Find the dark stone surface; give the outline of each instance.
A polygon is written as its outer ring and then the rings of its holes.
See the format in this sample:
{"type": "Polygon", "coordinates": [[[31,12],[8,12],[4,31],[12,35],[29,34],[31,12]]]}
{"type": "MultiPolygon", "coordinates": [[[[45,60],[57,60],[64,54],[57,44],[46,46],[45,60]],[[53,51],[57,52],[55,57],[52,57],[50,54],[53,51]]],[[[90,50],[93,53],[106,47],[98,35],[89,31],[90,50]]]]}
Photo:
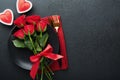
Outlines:
{"type": "MultiPolygon", "coordinates": [[[[66,42],[68,58],[69,60],[69,69],[65,71],[60,71],[55,73],[54,80],[75,80],[73,79],[82,80],[120,80],[120,0],[29,0],[33,3],[33,7],[32,10],[28,13],[26,14],[38,14],[42,16],[43,17],[49,15],[57,14],[61,15],[66,42]]],[[[0,24],[0,80],[31,80],[29,76],[29,71],[24,70],[15,65],[11,60],[10,57],[7,44],[8,36],[9,33],[12,28],[12,26],[9,27],[4,25],[0,24]]],[[[16,10],[15,4],[17,0],[0,0],[0,11],[1,13],[4,9],[9,8],[13,10],[14,12],[15,18],[19,16],[19,15],[16,10]]]]}

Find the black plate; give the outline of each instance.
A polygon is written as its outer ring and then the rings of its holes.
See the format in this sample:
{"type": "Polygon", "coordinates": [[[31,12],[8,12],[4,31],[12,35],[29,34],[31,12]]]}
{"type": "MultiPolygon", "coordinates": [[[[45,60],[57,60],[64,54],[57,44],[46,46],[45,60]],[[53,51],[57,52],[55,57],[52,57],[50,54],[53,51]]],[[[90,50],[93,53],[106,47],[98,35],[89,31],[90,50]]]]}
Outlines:
{"type": "MultiPolygon", "coordinates": [[[[10,33],[10,34],[8,42],[9,51],[11,56],[11,58],[15,63],[16,64],[20,67],[27,70],[30,70],[32,66],[31,61],[30,63],[29,58],[32,54],[33,56],[33,53],[27,49],[23,49],[17,48],[14,46],[12,42],[13,38],[12,34],[15,30],[14,28],[10,33]]],[[[52,27],[48,26],[47,31],[49,35],[48,43],[51,44],[54,50],[53,51],[54,53],[58,53],[59,51],[59,42],[57,34],[52,27]]]]}

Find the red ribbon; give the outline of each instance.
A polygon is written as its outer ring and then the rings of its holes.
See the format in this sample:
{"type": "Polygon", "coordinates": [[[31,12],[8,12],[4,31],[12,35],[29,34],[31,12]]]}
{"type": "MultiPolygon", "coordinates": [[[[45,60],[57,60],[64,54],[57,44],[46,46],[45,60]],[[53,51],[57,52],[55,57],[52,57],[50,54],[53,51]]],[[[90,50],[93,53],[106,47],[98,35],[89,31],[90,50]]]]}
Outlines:
{"type": "Polygon", "coordinates": [[[53,53],[53,49],[51,45],[49,43],[46,48],[41,52],[36,55],[30,56],[30,60],[33,64],[30,72],[30,77],[31,75],[32,79],[35,79],[36,74],[40,65],[40,61],[42,57],[44,57],[48,58],[52,60],[56,60],[55,61],[59,59],[63,58],[63,56],[58,54],[53,53]]]}
{"type": "MultiPolygon", "coordinates": [[[[61,59],[61,65],[59,65],[58,61],[55,61],[51,64],[51,68],[53,71],[57,71],[57,70],[64,70],[68,68],[68,58],[67,58],[66,45],[65,44],[64,32],[62,27],[62,22],[61,19],[59,15],[53,15],[48,17],[50,21],[51,20],[53,22],[53,25],[57,33],[59,39],[59,43],[60,43],[60,51],[59,51],[60,55],[65,56],[61,59]],[[58,28],[57,28],[58,27],[58,28]],[[56,28],[57,28],[57,29],[56,28]]],[[[46,18],[44,18],[45,20],[46,18]]],[[[47,21],[47,20],[46,21],[47,21]]]]}

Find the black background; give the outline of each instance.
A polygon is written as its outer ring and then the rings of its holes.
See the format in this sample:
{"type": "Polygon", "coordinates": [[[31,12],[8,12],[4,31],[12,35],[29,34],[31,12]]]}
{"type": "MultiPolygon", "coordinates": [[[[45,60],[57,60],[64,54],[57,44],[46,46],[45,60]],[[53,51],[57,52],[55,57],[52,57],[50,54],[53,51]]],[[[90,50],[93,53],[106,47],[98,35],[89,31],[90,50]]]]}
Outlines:
{"type": "MultiPolygon", "coordinates": [[[[42,16],[42,17],[50,15],[57,14],[61,15],[65,37],[69,62],[69,69],[65,71],[60,71],[55,73],[54,80],[75,80],[73,79],[82,80],[120,80],[120,0],[29,0],[33,3],[33,7],[32,10],[28,13],[26,14],[37,14],[42,16]]],[[[0,80],[31,80],[29,75],[29,71],[24,70],[15,65],[11,60],[10,55],[8,49],[8,35],[10,31],[12,28],[12,26],[7,26],[0,24],[0,80]]],[[[16,19],[19,15],[16,10],[16,0],[0,0],[0,11],[1,13],[4,9],[9,8],[13,10],[16,19]]]]}

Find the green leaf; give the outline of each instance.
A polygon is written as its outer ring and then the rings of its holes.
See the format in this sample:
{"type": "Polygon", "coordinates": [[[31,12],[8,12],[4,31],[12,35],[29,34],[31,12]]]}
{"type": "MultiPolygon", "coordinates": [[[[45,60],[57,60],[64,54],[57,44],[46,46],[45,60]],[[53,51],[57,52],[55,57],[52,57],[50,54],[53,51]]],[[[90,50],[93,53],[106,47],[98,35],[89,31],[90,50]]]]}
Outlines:
{"type": "Polygon", "coordinates": [[[47,28],[46,26],[44,29],[44,33],[47,29],[47,28]]]}
{"type": "Polygon", "coordinates": [[[49,36],[48,33],[44,33],[46,34],[43,34],[42,38],[39,39],[39,43],[42,47],[43,48],[44,48],[47,42],[49,36]]]}
{"type": "Polygon", "coordinates": [[[31,50],[33,50],[32,44],[31,44],[30,40],[25,40],[24,43],[27,48],[31,50]]]}
{"type": "Polygon", "coordinates": [[[42,51],[42,48],[38,46],[37,47],[36,49],[38,52],[42,51]]]}
{"type": "Polygon", "coordinates": [[[24,42],[21,40],[15,39],[17,40],[14,40],[12,41],[15,47],[21,48],[25,48],[24,42]]]}
{"type": "Polygon", "coordinates": [[[37,37],[37,33],[35,31],[33,35],[32,35],[34,38],[37,37]]]}
{"type": "Polygon", "coordinates": [[[42,51],[42,49],[36,39],[35,43],[35,47],[38,52],[42,51]]]}

